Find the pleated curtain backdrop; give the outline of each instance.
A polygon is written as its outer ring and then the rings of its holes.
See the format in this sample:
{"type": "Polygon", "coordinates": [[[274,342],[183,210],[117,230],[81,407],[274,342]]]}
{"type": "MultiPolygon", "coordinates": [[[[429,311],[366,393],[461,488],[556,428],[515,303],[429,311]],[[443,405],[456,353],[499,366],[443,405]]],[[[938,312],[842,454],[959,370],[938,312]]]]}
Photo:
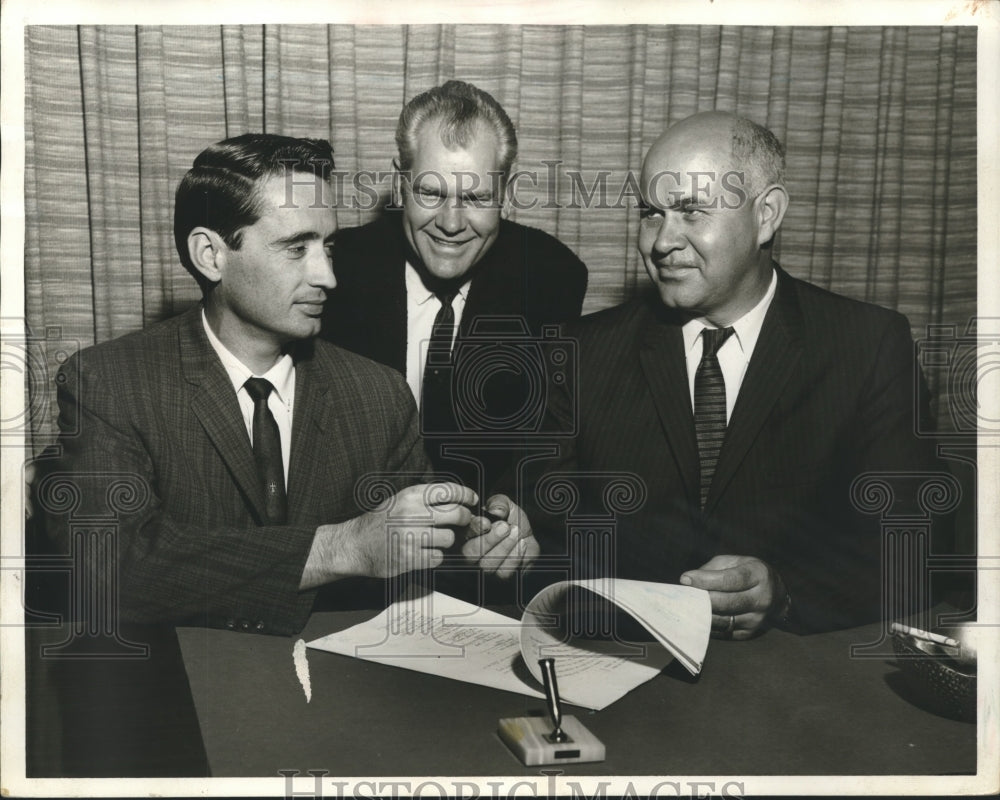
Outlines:
{"type": "MultiPolygon", "coordinates": [[[[199,289],[177,260],[172,237],[173,190],[199,151],[216,140],[253,130],[331,139],[346,188],[338,222],[344,227],[366,222],[379,213],[370,198],[390,185],[376,174],[392,165],[395,121],[405,100],[452,77],[472,82],[496,96],[516,123],[520,144],[518,194],[512,217],[555,234],[578,253],[591,270],[585,313],[622,302],[647,280],[635,249],[638,222],[628,174],[637,173],[646,148],[670,124],[700,110],[736,111],[770,127],[787,146],[787,183],[792,202],[777,245],[777,257],[789,272],[839,292],[907,313],[918,338],[929,324],[953,324],[963,329],[976,310],[976,29],[969,27],[508,26],[504,25],[304,26],[29,27],[26,31],[26,317],[32,332],[55,329],[71,348],[111,339],[177,313],[199,300],[199,289]],[[363,171],[360,191],[352,191],[352,177],[363,171]]],[[[46,370],[30,384],[36,451],[54,429],[54,372],[66,348],[45,352],[46,370]]],[[[930,375],[940,413],[949,388],[940,375],[930,375]]]]}

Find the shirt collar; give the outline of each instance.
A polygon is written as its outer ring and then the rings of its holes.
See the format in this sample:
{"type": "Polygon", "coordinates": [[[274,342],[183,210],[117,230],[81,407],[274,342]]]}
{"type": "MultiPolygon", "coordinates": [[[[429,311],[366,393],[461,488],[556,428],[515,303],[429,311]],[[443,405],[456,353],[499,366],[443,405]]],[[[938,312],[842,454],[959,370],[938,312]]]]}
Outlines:
{"type": "MultiPolygon", "coordinates": [[[[772,277],[768,288],[765,294],[755,307],[730,325],[734,328],[735,338],[746,357],[749,358],[755,348],[766,314],[775,295],[778,280],[776,270],[772,269],[772,277]]],[[[685,350],[686,355],[690,353],[697,342],[703,329],[716,327],[709,324],[702,318],[690,320],[682,326],[685,350]]]]}
{"type": "MultiPolygon", "coordinates": [[[[205,311],[202,308],[202,322],[210,344],[219,357],[233,385],[236,392],[240,391],[248,378],[255,377],[253,372],[236,357],[218,338],[208,323],[205,311]]],[[[294,363],[290,355],[286,353],[266,372],[259,376],[268,380],[274,386],[274,391],[282,402],[287,404],[291,399],[294,386],[294,363]]]]}
{"type": "MultiPolygon", "coordinates": [[[[407,260],[405,267],[405,282],[407,297],[412,302],[418,305],[422,305],[435,296],[433,292],[426,287],[415,267],[407,260]]],[[[462,297],[463,301],[467,299],[467,295],[471,281],[471,279],[462,284],[457,290],[458,294],[462,297]]]]}

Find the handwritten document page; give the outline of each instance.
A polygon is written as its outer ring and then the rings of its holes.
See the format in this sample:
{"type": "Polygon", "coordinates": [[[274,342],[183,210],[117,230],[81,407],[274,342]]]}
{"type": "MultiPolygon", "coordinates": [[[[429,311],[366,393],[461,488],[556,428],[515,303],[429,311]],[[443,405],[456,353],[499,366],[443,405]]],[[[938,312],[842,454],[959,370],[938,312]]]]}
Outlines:
{"type": "Polygon", "coordinates": [[[544,697],[540,682],[536,684],[524,666],[520,652],[520,624],[517,620],[437,592],[432,592],[395,603],[373,619],[311,642],[308,647],[538,697],[544,697]]]}
{"type": "Polygon", "coordinates": [[[554,657],[560,692],[565,702],[600,710],[658,674],[675,656],[693,675],[700,671],[708,644],[711,620],[710,600],[706,591],[682,586],[613,579],[561,582],[546,588],[529,603],[521,622],[434,591],[395,603],[373,619],[309,643],[308,647],[543,698],[539,658],[554,657]],[[606,613],[609,608],[621,608],[651,633],[655,639],[634,643],[618,636],[606,613]],[[594,608],[587,598],[600,600],[594,608]]]}

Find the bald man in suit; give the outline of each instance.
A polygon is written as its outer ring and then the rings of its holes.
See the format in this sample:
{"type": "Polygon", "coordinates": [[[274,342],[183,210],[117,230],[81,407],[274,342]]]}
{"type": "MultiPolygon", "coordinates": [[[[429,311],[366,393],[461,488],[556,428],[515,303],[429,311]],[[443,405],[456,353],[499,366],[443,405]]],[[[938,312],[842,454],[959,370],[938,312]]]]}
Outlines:
{"type": "Polygon", "coordinates": [[[656,292],[584,318],[566,332],[578,341],[579,383],[549,386],[549,427],[565,432],[561,458],[542,475],[528,467],[522,492],[547,559],[570,558],[573,575],[605,574],[686,584],[710,591],[715,631],[737,639],[750,638],[774,623],[805,631],[848,626],[877,618],[882,611],[882,543],[878,520],[853,508],[851,484],[866,472],[938,470],[929,446],[915,437],[914,412],[927,393],[915,390],[913,348],[907,319],[896,312],[839,296],[789,276],[772,258],[771,247],[788,207],[782,146],[769,130],[731,114],[709,112],[678,122],[653,143],[642,165],[639,251],[656,292]],[[582,493],[576,513],[608,513],[591,484],[605,476],[630,476],[642,501],[617,517],[614,538],[596,550],[567,526],[567,514],[546,493],[560,474],[572,476],[582,493]]]}

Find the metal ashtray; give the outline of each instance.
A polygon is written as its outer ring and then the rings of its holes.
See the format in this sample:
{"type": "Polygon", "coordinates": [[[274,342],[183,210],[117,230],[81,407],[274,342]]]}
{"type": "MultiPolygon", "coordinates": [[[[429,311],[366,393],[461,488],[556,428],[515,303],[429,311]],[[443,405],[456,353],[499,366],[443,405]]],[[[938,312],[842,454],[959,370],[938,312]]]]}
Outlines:
{"type": "Polygon", "coordinates": [[[898,664],[902,670],[912,691],[927,705],[928,709],[943,716],[965,721],[974,721],[976,717],[976,694],[977,674],[976,649],[968,627],[936,628],[929,632],[893,624],[892,629],[892,643],[898,664]]]}

